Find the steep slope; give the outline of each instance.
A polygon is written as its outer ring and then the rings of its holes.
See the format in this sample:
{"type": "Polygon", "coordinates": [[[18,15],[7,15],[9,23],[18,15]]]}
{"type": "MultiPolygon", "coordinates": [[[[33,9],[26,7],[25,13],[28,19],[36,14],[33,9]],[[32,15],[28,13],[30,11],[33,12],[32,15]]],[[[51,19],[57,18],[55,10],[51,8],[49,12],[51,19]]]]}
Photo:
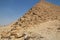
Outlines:
{"type": "Polygon", "coordinates": [[[40,2],[38,3],[34,6],[26,13],[25,14],[25,15],[20,18],[15,22],[6,28],[5,27],[5,31],[4,28],[0,33],[1,36],[0,39],[5,40],[60,40],[59,37],[60,37],[59,32],[60,34],[60,6],[57,6],[53,4],[46,2],[40,2]],[[7,32],[7,30],[8,30],[8,31],[7,32]]]}
{"type": "Polygon", "coordinates": [[[38,3],[32,8],[23,16],[19,19],[18,20],[15,24],[17,24],[18,26],[18,24],[22,26],[20,27],[28,26],[27,27],[29,26],[26,24],[31,24],[31,25],[40,23],[45,22],[51,20],[60,20],[59,16],[60,18],[60,7],[50,4],[45,2],[46,3],[38,3]],[[23,25],[24,23],[24,26],[23,25]]]}

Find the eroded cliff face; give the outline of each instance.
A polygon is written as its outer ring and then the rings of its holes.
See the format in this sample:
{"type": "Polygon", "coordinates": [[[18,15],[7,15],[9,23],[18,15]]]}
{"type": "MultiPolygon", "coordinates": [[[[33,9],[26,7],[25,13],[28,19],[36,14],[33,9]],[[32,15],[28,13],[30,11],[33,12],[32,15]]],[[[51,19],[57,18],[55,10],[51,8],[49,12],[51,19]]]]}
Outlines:
{"type": "Polygon", "coordinates": [[[58,6],[45,2],[40,2],[38,3],[34,6],[26,13],[25,14],[25,15],[20,18],[15,22],[7,27],[0,28],[0,40],[60,40],[60,6],[58,6]]]}

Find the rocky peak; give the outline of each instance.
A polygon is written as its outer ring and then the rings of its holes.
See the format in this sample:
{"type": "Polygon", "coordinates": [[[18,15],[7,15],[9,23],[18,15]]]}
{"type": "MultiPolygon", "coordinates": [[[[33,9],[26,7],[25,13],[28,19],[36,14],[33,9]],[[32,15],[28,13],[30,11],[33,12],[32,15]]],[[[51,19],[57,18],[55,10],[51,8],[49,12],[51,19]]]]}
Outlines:
{"type": "MultiPolygon", "coordinates": [[[[59,35],[57,35],[58,33],[55,33],[58,28],[59,31],[60,32],[59,28],[60,30],[59,25],[60,25],[60,6],[57,6],[47,2],[45,2],[45,0],[41,0],[42,1],[36,4],[35,6],[32,7],[31,9],[22,16],[21,18],[18,19],[18,20],[9,26],[4,28],[5,29],[0,32],[0,39],[5,40],[6,39],[6,40],[40,40],[43,39],[43,40],[55,40],[55,36],[60,37],[59,35]],[[7,31],[7,30],[9,30],[7,31]],[[48,37],[50,37],[48,38],[48,37]],[[51,37],[53,37],[51,38],[51,37]],[[58,25],[58,26],[57,25],[58,25]],[[53,35],[53,36],[52,36],[53,35]],[[53,38],[54,38],[54,39],[53,38]]],[[[58,40],[58,39],[57,40],[58,40]]]]}

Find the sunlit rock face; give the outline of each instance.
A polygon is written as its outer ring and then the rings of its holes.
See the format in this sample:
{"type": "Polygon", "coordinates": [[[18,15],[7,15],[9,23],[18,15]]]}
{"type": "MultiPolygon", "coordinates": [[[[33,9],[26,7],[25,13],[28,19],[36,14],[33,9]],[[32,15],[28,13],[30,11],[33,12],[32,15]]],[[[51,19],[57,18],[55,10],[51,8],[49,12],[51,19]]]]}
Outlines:
{"type": "Polygon", "coordinates": [[[6,27],[0,27],[0,40],[60,40],[60,6],[57,6],[47,2],[42,2],[44,1],[37,3],[36,5],[32,7],[29,11],[25,13],[25,15],[20,18],[15,22],[11,24],[6,27]]]}
{"type": "Polygon", "coordinates": [[[29,37],[33,40],[60,40],[60,21],[54,20],[55,21],[50,21],[36,25],[35,25],[32,27],[27,28],[26,31],[28,35],[28,37],[29,37]]]}

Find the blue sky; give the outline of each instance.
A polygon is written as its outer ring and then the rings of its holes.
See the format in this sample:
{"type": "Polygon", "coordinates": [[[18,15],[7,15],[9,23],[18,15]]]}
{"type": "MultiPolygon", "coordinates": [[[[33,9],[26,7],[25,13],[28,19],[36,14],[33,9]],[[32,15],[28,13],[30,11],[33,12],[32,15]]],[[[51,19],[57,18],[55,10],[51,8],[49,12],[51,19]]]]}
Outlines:
{"type": "MultiPolygon", "coordinates": [[[[0,25],[5,25],[9,24],[13,22],[19,18],[25,13],[34,5],[40,0],[0,0],[0,25]]],[[[45,0],[56,5],[60,6],[60,0],[45,0]]]]}

